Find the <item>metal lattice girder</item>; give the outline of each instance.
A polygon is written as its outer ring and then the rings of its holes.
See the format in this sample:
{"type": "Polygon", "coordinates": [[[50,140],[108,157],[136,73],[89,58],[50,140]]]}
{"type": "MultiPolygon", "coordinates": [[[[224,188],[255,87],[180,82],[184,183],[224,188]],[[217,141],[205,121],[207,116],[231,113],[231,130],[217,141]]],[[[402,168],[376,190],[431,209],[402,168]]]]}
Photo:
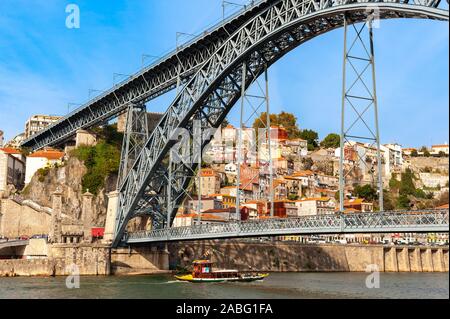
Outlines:
{"type": "Polygon", "coordinates": [[[344,52],[343,75],[342,105],[341,116],[340,154],[339,165],[339,174],[340,212],[344,211],[344,196],[347,176],[363,163],[365,167],[371,175],[373,187],[378,188],[379,202],[379,210],[383,212],[383,185],[379,127],[378,116],[378,102],[376,90],[375,63],[373,39],[373,25],[376,13],[368,21],[359,25],[351,24],[351,27],[344,19],[344,52]],[[368,145],[363,155],[357,153],[356,161],[346,172],[344,168],[345,150],[346,145],[354,141],[368,145]],[[375,149],[376,153],[377,170],[367,164],[365,158],[370,149],[375,149]],[[350,114],[355,115],[349,122],[350,114]],[[373,118],[369,115],[373,113],[373,118]]]}
{"type": "Polygon", "coordinates": [[[187,44],[180,46],[152,65],[143,69],[82,106],[69,114],[62,119],[24,141],[21,146],[36,150],[48,146],[55,146],[73,137],[78,129],[88,129],[108,120],[125,111],[130,103],[145,103],[175,88],[179,79],[182,85],[204,64],[229,36],[242,26],[248,20],[278,0],[260,0],[237,14],[207,30],[187,44]]]}
{"type": "Polygon", "coordinates": [[[145,104],[137,105],[132,105],[128,108],[126,120],[126,128],[124,134],[121,156],[120,169],[119,167],[118,189],[121,185],[142,149],[149,136],[149,131],[146,108],[145,104]]]}
{"type": "Polygon", "coordinates": [[[404,212],[384,212],[326,215],[308,216],[293,218],[259,220],[240,222],[231,222],[219,224],[206,224],[187,227],[179,227],[167,229],[160,229],[149,231],[142,231],[128,234],[125,239],[127,244],[140,243],[174,241],[205,239],[255,237],[288,235],[337,234],[362,233],[417,233],[430,232],[437,233],[449,231],[449,217],[448,210],[438,210],[436,211],[404,212]]]}
{"type": "MultiPolygon", "coordinates": [[[[380,19],[397,18],[422,18],[448,20],[448,11],[434,8],[436,4],[408,2],[401,1],[397,3],[379,1],[375,3],[364,1],[352,1],[350,5],[342,1],[288,0],[280,0],[257,16],[251,19],[228,39],[211,57],[188,82],[177,96],[151,135],[120,190],[114,246],[119,244],[128,221],[152,196],[146,198],[143,194],[153,194],[157,198],[160,193],[159,185],[153,185],[152,180],[165,180],[157,171],[164,166],[164,162],[171,147],[175,143],[172,139],[173,132],[182,127],[191,131],[195,117],[202,116],[202,126],[217,128],[240,97],[242,85],[246,88],[252,81],[253,77],[257,77],[264,71],[264,67],[274,63],[288,52],[301,44],[318,35],[343,26],[345,17],[353,23],[364,21],[376,9],[380,19]],[[248,71],[245,83],[242,83],[242,66],[244,62],[248,71]]],[[[180,177],[179,185],[188,185],[190,177],[180,177]]],[[[203,142],[204,146],[209,142],[208,138],[203,142]]]]}

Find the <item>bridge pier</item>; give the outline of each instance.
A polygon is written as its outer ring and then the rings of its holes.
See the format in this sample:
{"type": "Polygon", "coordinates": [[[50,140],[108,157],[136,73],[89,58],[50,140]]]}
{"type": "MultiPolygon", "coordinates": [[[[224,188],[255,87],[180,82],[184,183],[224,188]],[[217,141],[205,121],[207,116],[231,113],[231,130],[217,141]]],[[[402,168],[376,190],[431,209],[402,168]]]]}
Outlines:
{"type": "Polygon", "coordinates": [[[144,274],[167,273],[169,272],[169,253],[167,249],[167,244],[163,245],[157,245],[138,247],[124,247],[113,249],[111,251],[111,274],[116,275],[129,275],[144,274]]]}
{"type": "Polygon", "coordinates": [[[119,191],[115,190],[115,191],[108,193],[108,203],[106,220],[105,225],[104,239],[103,240],[105,244],[111,244],[113,240],[114,236],[115,226],[115,222],[117,211],[118,205],[119,191]]]}

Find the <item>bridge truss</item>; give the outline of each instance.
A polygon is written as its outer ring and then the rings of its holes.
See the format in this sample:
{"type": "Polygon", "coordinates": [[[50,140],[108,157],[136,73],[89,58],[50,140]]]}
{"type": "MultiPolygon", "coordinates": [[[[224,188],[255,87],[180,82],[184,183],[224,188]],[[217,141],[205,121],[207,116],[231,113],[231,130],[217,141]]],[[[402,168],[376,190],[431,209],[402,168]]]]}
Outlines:
{"type": "MultiPolygon", "coordinates": [[[[181,129],[189,132],[188,140],[194,140],[194,122],[203,133],[218,128],[228,113],[251,83],[269,67],[288,52],[314,37],[342,26],[345,22],[356,23],[366,21],[375,9],[380,19],[399,18],[422,18],[448,20],[448,11],[435,8],[439,3],[435,1],[397,2],[334,1],[294,0],[282,0],[275,3],[245,24],[230,37],[222,45],[186,84],[177,96],[146,143],[120,190],[114,245],[119,245],[128,222],[135,214],[144,212],[156,216],[165,216],[166,228],[170,226],[179,206],[182,202],[184,193],[198,164],[196,161],[188,161],[196,156],[190,150],[184,161],[180,161],[170,170],[180,172],[175,176],[171,175],[171,186],[167,187],[167,167],[168,155],[173,146],[177,144],[179,136],[173,133],[181,129]],[[171,203],[170,207],[165,203],[167,199],[166,190],[170,193],[171,203]]],[[[213,134],[204,136],[200,142],[202,150],[211,140],[213,134]]],[[[161,225],[153,225],[160,229],[165,226],[161,225]]]]}
{"type": "Polygon", "coordinates": [[[124,240],[127,244],[207,239],[254,237],[290,235],[335,234],[378,233],[392,233],[449,232],[449,217],[448,210],[440,210],[438,211],[406,212],[384,212],[307,216],[303,217],[223,223],[219,224],[203,224],[187,227],[180,227],[138,232],[125,235],[124,240]]]}

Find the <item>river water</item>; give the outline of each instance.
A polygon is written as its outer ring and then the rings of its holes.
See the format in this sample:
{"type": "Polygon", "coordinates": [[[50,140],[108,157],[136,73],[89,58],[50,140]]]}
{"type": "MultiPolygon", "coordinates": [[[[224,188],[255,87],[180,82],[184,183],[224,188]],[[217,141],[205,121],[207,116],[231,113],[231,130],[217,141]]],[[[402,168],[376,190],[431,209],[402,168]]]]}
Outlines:
{"type": "Polygon", "coordinates": [[[206,298],[210,299],[283,298],[332,298],[449,298],[449,273],[380,273],[380,288],[368,289],[366,285],[367,273],[273,273],[262,282],[244,283],[218,283],[198,284],[179,282],[169,275],[118,277],[114,276],[106,277],[80,277],[80,289],[67,289],[65,277],[52,278],[0,278],[0,298],[62,298],[66,299],[75,298],[116,298],[183,299],[206,298]]]}

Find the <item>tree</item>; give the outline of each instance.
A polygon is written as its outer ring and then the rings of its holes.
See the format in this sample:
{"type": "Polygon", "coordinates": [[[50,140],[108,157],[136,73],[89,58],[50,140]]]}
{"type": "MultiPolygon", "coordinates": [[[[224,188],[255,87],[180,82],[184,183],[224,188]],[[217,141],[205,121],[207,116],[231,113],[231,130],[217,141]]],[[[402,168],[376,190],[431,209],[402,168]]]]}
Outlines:
{"type": "Polygon", "coordinates": [[[430,152],[428,150],[426,146],[422,146],[420,150],[420,152],[422,152],[425,157],[429,157],[430,156],[430,152]]]}
{"type": "Polygon", "coordinates": [[[411,156],[413,157],[417,157],[418,155],[418,151],[415,149],[411,151],[411,156]]]}
{"type": "Polygon", "coordinates": [[[362,186],[358,185],[354,187],[354,192],[353,192],[356,197],[362,198],[368,201],[373,201],[377,199],[378,197],[377,190],[370,185],[367,184],[362,186]]]}
{"type": "Polygon", "coordinates": [[[391,193],[386,190],[384,190],[383,201],[383,207],[385,211],[390,211],[395,209],[395,203],[394,198],[393,200],[391,193]]]}
{"type": "Polygon", "coordinates": [[[225,118],[221,124],[221,128],[225,128],[226,127],[230,124],[228,120],[225,118]]]}
{"type": "Polygon", "coordinates": [[[305,130],[302,130],[299,137],[307,141],[308,143],[308,150],[311,151],[315,150],[318,146],[318,142],[319,136],[318,138],[318,133],[312,130],[307,129],[303,129],[305,130]]]}
{"type": "Polygon", "coordinates": [[[441,157],[446,157],[447,156],[445,152],[441,151],[439,151],[438,156],[441,157]]]}
{"type": "Polygon", "coordinates": [[[302,157],[301,162],[302,160],[303,165],[303,169],[306,170],[310,170],[314,164],[314,160],[313,162],[312,158],[308,157],[302,157]]]}
{"type": "Polygon", "coordinates": [[[329,133],[320,144],[321,147],[328,148],[338,148],[340,145],[340,135],[333,133],[329,133]]]}
{"type": "Polygon", "coordinates": [[[399,208],[405,209],[410,208],[410,200],[407,195],[400,195],[398,199],[398,200],[397,204],[399,208]]]}
{"type": "MultiPolygon", "coordinates": [[[[289,139],[299,138],[301,130],[298,126],[297,122],[297,118],[292,113],[282,112],[279,114],[270,114],[270,121],[271,126],[282,126],[286,129],[289,139]]],[[[262,112],[260,117],[256,118],[252,126],[256,131],[260,128],[267,128],[267,112],[262,112]]]]}
{"type": "Polygon", "coordinates": [[[410,170],[412,169],[407,168],[403,174],[402,172],[401,182],[399,190],[400,195],[415,195],[416,191],[413,180],[414,180],[414,173],[410,170]]]}

